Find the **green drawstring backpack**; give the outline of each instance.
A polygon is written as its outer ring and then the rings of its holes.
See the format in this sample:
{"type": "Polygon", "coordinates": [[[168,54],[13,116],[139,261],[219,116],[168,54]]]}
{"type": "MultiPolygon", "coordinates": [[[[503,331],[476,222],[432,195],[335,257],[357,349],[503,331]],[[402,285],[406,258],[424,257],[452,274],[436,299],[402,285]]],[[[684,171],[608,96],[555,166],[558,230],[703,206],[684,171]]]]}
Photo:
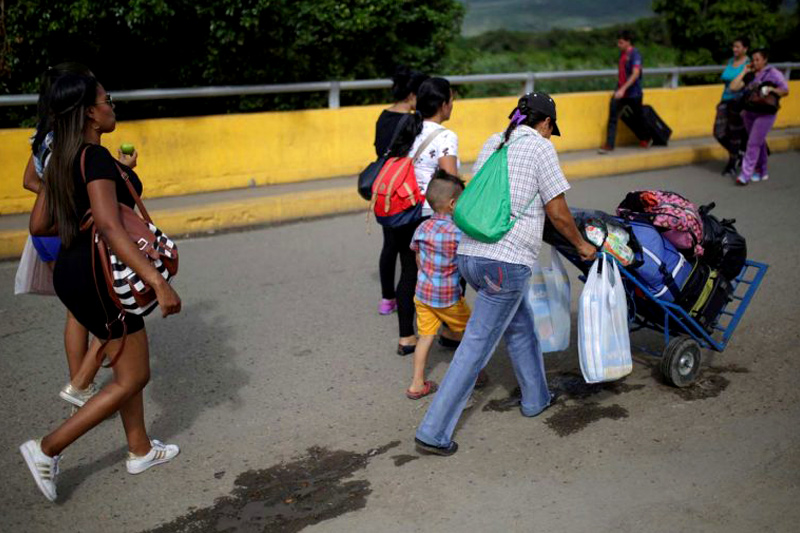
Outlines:
{"type": "MultiPolygon", "coordinates": [[[[498,241],[513,228],[518,218],[511,213],[511,205],[507,154],[509,146],[521,137],[516,138],[492,154],[473,178],[459,198],[455,207],[453,218],[456,226],[473,239],[486,243],[493,243],[498,241]]],[[[537,194],[522,212],[527,211],[537,194]]]]}

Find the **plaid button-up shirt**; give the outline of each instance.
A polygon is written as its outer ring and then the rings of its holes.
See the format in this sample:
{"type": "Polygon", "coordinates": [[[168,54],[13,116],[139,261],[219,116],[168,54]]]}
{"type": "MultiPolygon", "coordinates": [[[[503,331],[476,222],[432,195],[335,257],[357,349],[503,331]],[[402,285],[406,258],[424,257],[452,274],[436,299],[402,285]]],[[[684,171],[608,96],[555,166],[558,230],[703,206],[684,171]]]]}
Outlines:
{"type": "Polygon", "coordinates": [[[456,304],[462,296],[459,281],[459,276],[456,260],[456,255],[461,233],[454,223],[451,216],[446,214],[435,213],[430,219],[424,221],[416,230],[410,246],[412,250],[419,253],[420,261],[415,294],[418,300],[434,308],[445,308],[456,304]]]}
{"type": "MultiPolygon", "coordinates": [[[[546,203],[570,188],[561,168],[553,144],[529,126],[521,125],[512,130],[507,154],[512,216],[519,217],[514,226],[500,241],[493,243],[483,243],[464,235],[457,250],[459,254],[486,258],[513,264],[520,264],[533,268],[541,247],[546,203]]],[[[491,154],[497,149],[503,137],[501,132],[490,137],[484,145],[473,168],[475,175],[491,154]]]]}

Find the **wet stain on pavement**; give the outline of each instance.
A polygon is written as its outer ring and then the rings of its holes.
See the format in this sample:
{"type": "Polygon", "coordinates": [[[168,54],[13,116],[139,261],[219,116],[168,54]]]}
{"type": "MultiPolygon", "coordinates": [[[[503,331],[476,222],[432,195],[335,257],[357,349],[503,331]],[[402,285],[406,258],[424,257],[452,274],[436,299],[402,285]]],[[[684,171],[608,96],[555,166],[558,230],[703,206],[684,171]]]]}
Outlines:
{"type": "Polygon", "coordinates": [[[544,421],[548,427],[554,431],[561,437],[576,433],[592,423],[604,419],[610,419],[617,420],[628,417],[628,410],[616,404],[608,406],[602,406],[592,401],[569,406],[563,406],[551,416],[544,421]]]}
{"type": "Polygon", "coordinates": [[[519,407],[521,396],[520,389],[516,388],[509,397],[505,398],[489,400],[482,409],[482,411],[506,412],[519,407]]]}
{"type": "Polygon", "coordinates": [[[398,467],[402,466],[414,460],[419,459],[419,456],[409,455],[396,455],[391,457],[394,461],[394,465],[398,467]]]}
{"type": "MultiPolygon", "coordinates": [[[[567,400],[583,400],[600,393],[607,392],[617,395],[643,389],[645,384],[628,385],[624,380],[604,383],[588,384],[581,375],[570,373],[562,373],[551,377],[548,384],[550,390],[558,399],[555,403],[562,403],[567,400]]],[[[507,412],[520,406],[521,392],[518,386],[507,398],[495,399],[491,400],[483,407],[482,411],[507,412]]]]}
{"type": "Polygon", "coordinates": [[[683,388],[679,388],[664,386],[672,392],[686,401],[690,401],[703,400],[719,396],[730,384],[730,380],[721,374],[736,373],[749,373],[749,369],[736,365],[732,364],[730,365],[704,368],[700,376],[695,383],[688,387],[683,388]]]}
{"type": "Polygon", "coordinates": [[[644,384],[631,385],[622,380],[611,382],[589,384],[585,382],[584,378],[580,375],[569,373],[562,373],[552,377],[549,382],[549,387],[552,392],[561,398],[566,399],[582,400],[603,392],[607,392],[618,395],[635,391],[645,388],[644,384]]]}
{"type": "MultiPolygon", "coordinates": [[[[550,417],[545,420],[546,425],[562,437],[578,432],[590,424],[603,419],[611,419],[616,420],[628,417],[628,411],[619,405],[602,406],[598,403],[585,401],[590,397],[603,393],[619,395],[645,388],[644,384],[628,384],[623,380],[604,383],[588,384],[581,375],[570,373],[562,373],[550,377],[548,383],[551,392],[556,398],[550,409],[554,411],[550,417]],[[570,400],[576,402],[568,404],[570,400]]],[[[503,412],[519,408],[521,396],[518,386],[509,397],[491,400],[483,407],[483,411],[503,412]]]]}
{"type": "Polygon", "coordinates": [[[246,471],[237,477],[231,495],[217,499],[213,506],[196,510],[150,531],[150,533],[183,533],[212,531],[221,533],[296,532],[306,527],[365,507],[367,498],[372,493],[368,480],[345,480],[366,467],[372,457],[378,456],[399,445],[401,441],[394,441],[362,454],[345,451],[333,451],[320,447],[310,447],[305,455],[291,462],[279,464],[266,469],[246,471]]]}

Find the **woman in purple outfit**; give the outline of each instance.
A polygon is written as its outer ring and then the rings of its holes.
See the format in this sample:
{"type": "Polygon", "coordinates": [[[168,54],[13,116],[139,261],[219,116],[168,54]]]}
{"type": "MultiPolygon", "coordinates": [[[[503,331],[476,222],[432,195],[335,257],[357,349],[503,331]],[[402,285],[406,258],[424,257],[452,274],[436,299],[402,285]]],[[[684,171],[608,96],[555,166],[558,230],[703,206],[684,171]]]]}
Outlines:
{"type": "MultiPolygon", "coordinates": [[[[768,156],[766,142],[766,137],[774,124],[777,115],[746,110],[741,113],[749,136],[745,155],[740,174],[736,179],[736,183],[743,186],[751,182],[763,181],[768,179],[767,165],[768,156]]],[[[740,75],[731,82],[730,88],[735,91],[745,88],[749,91],[759,90],[765,96],[772,93],[782,98],[789,94],[788,84],[782,73],[777,69],[767,64],[769,57],[768,52],[763,49],[758,49],[752,53],[752,63],[748,64],[740,75]]]]}

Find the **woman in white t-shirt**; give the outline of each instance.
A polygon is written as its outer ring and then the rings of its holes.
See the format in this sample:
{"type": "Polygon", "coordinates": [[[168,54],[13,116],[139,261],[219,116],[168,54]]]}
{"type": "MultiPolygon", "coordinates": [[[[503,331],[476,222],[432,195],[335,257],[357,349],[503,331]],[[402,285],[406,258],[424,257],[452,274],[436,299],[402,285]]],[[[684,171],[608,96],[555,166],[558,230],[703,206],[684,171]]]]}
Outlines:
{"type": "MultiPolygon", "coordinates": [[[[450,174],[457,175],[459,166],[458,155],[458,139],[456,134],[441,125],[450,118],[453,107],[453,93],[449,82],[443,78],[428,78],[418,88],[415,118],[399,136],[389,156],[413,156],[424,143],[429,143],[414,163],[416,179],[420,190],[424,194],[435,170],[441,168],[450,174]]],[[[417,339],[414,333],[414,319],[415,315],[414,296],[417,278],[416,255],[410,249],[411,240],[418,225],[433,213],[427,201],[423,206],[422,219],[404,226],[388,229],[384,237],[393,240],[394,245],[400,252],[401,271],[396,293],[399,328],[399,340],[397,352],[400,356],[414,353],[417,339]]],[[[446,338],[441,343],[452,348],[456,342],[446,338]]]]}
{"type": "MultiPolygon", "coordinates": [[[[409,152],[412,156],[434,131],[442,130],[430,142],[423,152],[414,162],[417,183],[422,193],[426,194],[428,184],[437,168],[441,168],[451,175],[458,175],[459,164],[458,155],[458,138],[456,134],[441,124],[450,119],[454,102],[453,93],[449,82],[443,78],[430,78],[421,84],[419,90],[417,98],[417,110],[422,119],[421,127],[409,152]]],[[[429,216],[433,213],[427,200],[423,207],[423,216],[429,216]]]]}

